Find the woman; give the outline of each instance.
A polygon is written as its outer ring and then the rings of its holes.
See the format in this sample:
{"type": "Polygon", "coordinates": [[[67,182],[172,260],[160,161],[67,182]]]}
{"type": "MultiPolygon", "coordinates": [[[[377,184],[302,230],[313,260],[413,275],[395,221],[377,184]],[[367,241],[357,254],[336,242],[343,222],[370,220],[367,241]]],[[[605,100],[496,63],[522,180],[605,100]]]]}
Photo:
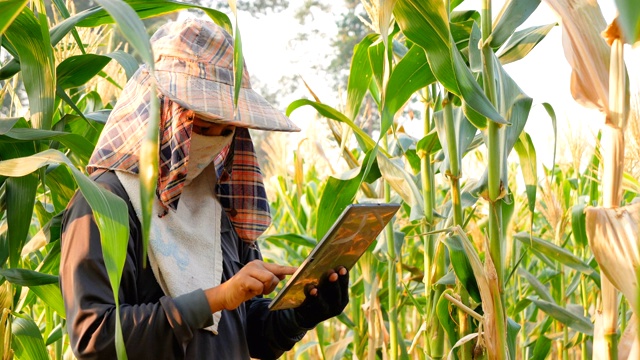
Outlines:
{"type": "MultiPolygon", "coordinates": [[[[279,131],[299,131],[294,124],[251,89],[248,72],[244,69],[237,111],[233,108],[233,38],[212,22],[190,19],[162,26],[151,39],[156,61],[153,75],[144,66],[131,78],[111,114],[87,168],[96,182],[122,198],[128,204],[130,236],[119,295],[120,311],[125,347],[130,358],[218,358],[223,359],[276,358],[289,349],[319,322],[340,314],[348,302],[348,275],[345,268],[328,269],[327,277],[315,288],[310,290],[303,305],[293,310],[268,311],[269,300],[261,298],[272,291],[280,280],[294,272],[296,268],[263,262],[256,240],[270,223],[268,203],[248,128],[279,131]],[[151,96],[160,98],[159,176],[150,232],[148,266],[143,266],[138,169],[138,155],[148,121],[151,96]],[[152,92],[151,83],[157,84],[157,92],[152,92]]],[[[115,358],[115,305],[103,259],[98,229],[86,200],[78,192],[68,206],[63,222],[60,281],[66,309],[68,334],[77,358],[115,358]]]]}

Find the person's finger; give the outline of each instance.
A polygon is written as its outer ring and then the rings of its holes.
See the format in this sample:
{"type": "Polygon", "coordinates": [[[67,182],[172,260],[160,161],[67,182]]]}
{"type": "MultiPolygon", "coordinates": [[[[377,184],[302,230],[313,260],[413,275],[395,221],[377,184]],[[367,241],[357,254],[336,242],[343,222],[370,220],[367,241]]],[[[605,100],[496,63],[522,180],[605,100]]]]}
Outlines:
{"type": "Polygon", "coordinates": [[[347,275],[348,271],[344,266],[340,266],[337,270],[338,274],[341,276],[347,275]]]}
{"type": "Polygon", "coordinates": [[[330,282],[334,282],[338,280],[339,275],[334,270],[330,270],[328,273],[328,281],[330,282]]]}
{"type": "Polygon", "coordinates": [[[264,295],[271,293],[276,287],[280,280],[278,277],[274,276],[272,276],[271,281],[267,283],[263,284],[265,285],[263,290],[262,293],[264,295]]]}
{"type": "Polygon", "coordinates": [[[264,287],[263,283],[257,279],[250,277],[248,277],[244,279],[243,278],[241,286],[242,286],[241,290],[244,294],[244,301],[252,298],[258,295],[262,294],[264,287]]]}
{"type": "Polygon", "coordinates": [[[264,263],[263,264],[265,269],[269,271],[281,279],[285,276],[294,274],[297,270],[297,267],[278,265],[280,264],[264,263]]]}

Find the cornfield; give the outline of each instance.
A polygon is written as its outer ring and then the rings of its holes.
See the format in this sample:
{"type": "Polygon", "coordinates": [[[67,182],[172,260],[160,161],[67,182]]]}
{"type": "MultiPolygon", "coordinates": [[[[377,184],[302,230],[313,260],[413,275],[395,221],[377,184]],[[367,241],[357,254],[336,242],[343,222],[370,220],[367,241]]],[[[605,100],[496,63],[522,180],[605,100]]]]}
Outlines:
{"type": "MultiPolygon", "coordinates": [[[[283,264],[300,264],[349,203],[397,202],[402,209],[351,271],[350,303],[343,314],[318,326],[283,357],[293,359],[640,359],[640,332],[637,325],[640,257],[638,234],[640,180],[623,165],[638,162],[637,152],[625,153],[625,143],[636,144],[639,96],[631,92],[623,53],[640,40],[640,3],[636,0],[615,0],[620,16],[608,25],[594,0],[507,0],[498,12],[487,0],[476,10],[456,10],[464,0],[363,0],[370,32],[353,49],[345,103],[336,109],[311,96],[288,104],[287,115],[307,106],[316,111],[330,137],[309,140],[337,150],[308,160],[311,147],[298,144],[290,167],[278,166],[284,151],[280,138],[264,140],[273,224],[260,240],[267,260],[283,264]],[[557,26],[562,27],[564,54],[573,72],[570,93],[581,104],[601,110],[603,125],[584,169],[576,161],[560,159],[547,169],[539,166],[533,141],[524,128],[536,99],[529,97],[504,69],[505,64],[527,61],[527,55],[557,26]],[[558,16],[558,23],[521,27],[538,6],[549,6],[558,16]],[[398,121],[417,99],[422,109],[409,111],[423,124],[421,133],[410,132],[398,121]],[[478,176],[469,176],[471,161],[480,169],[478,176]]],[[[235,51],[242,55],[241,23],[237,21],[235,1],[229,0],[231,18],[220,10],[171,0],[96,0],[97,6],[76,13],[73,1],[0,0],[0,43],[4,56],[0,71],[0,359],[72,358],[65,327],[65,312],[58,282],[60,259],[60,226],[65,207],[76,190],[83,192],[99,221],[105,260],[116,300],[128,238],[125,204],[89,179],[84,169],[119,91],[141,63],[153,66],[149,34],[141,20],[195,8],[236,36],[235,51]],[[116,32],[127,40],[119,43],[116,32]]],[[[143,193],[150,205],[157,174],[144,174],[143,193]]],[[[543,104],[548,116],[549,132],[556,133],[557,121],[552,102],[543,104]]],[[[146,148],[153,149],[156,124],[151,123],[146,148]]],[[[141,154],[142,161],[153,164],[153,152],[141,154]]],[[[127,358],[124,346],[120,343],[118,357],[127,358]]],[[[241,56],[233,66],[242,70],[241,56]]]]}

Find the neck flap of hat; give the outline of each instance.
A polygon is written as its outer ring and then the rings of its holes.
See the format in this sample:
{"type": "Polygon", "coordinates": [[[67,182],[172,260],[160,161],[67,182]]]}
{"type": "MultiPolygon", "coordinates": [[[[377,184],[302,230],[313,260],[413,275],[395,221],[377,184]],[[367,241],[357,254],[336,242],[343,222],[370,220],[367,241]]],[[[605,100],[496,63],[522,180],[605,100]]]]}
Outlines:
{"type": "MultiPolygon", "coordinates": [[[[254,147],[248,130],[244,128],[237,128],[234,138],[229,146],[222,150],[215,160],[217,176],[216,192],[218,199],[230,218],[239,237],[247,242],[253,242],[270,224],[271,220],[268,201],[254,147]]],[[[159,96],[151,91],[151,77],[143,66],[129,81],[109,117],[87,167],[90,174],[99,169],[115,170],[138,174],[139,168],[139,153],[147,128],[151,96],[159,96]]],[[[162,98],[160,113],[159,174],[156,192],[158,199],[167,211],[177,209],[186,177],[192,127],[192,121],[181,106],[166,98],[162,98]]]]}

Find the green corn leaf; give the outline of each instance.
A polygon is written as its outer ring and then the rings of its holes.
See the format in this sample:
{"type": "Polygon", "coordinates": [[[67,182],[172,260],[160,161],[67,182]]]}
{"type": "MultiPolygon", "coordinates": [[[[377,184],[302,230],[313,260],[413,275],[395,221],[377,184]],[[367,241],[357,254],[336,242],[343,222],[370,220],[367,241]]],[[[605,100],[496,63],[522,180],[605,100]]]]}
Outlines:
{"type": "Polygon", "coordinates": [[[394,67],[387,84],[386,95],[384,100],[382,117],[389,120],[386,127],[384,125],[380,132],[386,133],[394,116],[416,91],[429,85],[436,80],[429,66],[424,50],[421,47],[413,45],[399,63],[394,67]]]}
{"type": "Polygon", "coordinates": [[[4,135],[0,136],[0,139],[9,144],[12,140],[19,141],[54,140],[58,141],[67,147],[77,155],[82,161],[86,163],[91,155],[94,147],[95,146],[78,134],[69,133],[57,131],[32,129],[12,129],[4,135]]]}
{"type": "Polygon", "coordinates": [[[15,317],[11,325],[11,331],[13,336],[12,345],[11,345],[17,359],[34,360],[49,359],[45,344],[39,329],[35,322],[30,318],[25,315],[13,313],[15,317]]]}
{"type": "Polygon", "coordinates": [[[286,115],[288,116],[296,109],[302,106],[307,105],[314,107],[318,112],[322,116],[345,123],[352,129],[361,148],[366,152],[374,148],[376,144],[374,140],[350,119],[343,114],[328,105],[306,99],[300,99],[291,103],[286,110],[286,115]]]}
{"type": "MultiPolygon", "coordinates": [[[[233,33],[233,28],[227,15],[217,10],[202,6],[191,4],[184,2],[169,0],[127,0],[125,1],[138,15],[142,19],[164,15],[185,9],[200,9],[205,13],[215,22],[229,33],[233,33]]],[[[83,27],[93,27],[106,24],[112,24],[114,20],[111,15],[101,8],[97,7],[85,11],[92,12],[81,20],[83,21],[78,22],[78,26],[83,27]]]]}
{"type": "Polygon", "coordinates": [[[31,291],[41,300],[47,305],[51,307],[61,318],[66,318],[64,303],[62,297],[61,291],[58,282],[54,284],[50,284],[37,286],[33,286],[29,287],[30,291],[31,291]]]}
{"type": "Polygon", "coordinates": [[[369,61],[371,68],[373,76],[373,81],[371,81],[370,86],[377,88],[381,92],[383,88],[385,59],[385,49],[384,45],[382,41],[377,42],[368,47],[368,51],[369,61]]]}
{"type": "Polygon", "coordinates": [[[543,254],[549,258],[564,265],[588,275],[595,271],[591,267],[571,252],[552,243],[544,240],[537,237],[531,236],[527,233],[522,232],[514,235],[514,237],[525,245],[529,246],[543,254]]]}
{"type": "Polygon", "coordinates": [[[435,78],[449,91],[461,97],[471,108],[495,122],[503,124],[508,123],[491,103],[476,80],[456,47],[451,45],[453,41],[449,28],[447,12],[442,1],[424,2],[416,0],[399,0],[396,4],[394,11],[395,18],[405,36],[426,50],[426,55],[435,78]]]}
{"type": "Polygon", "coordinates": [[[105,55],[117,61],[125,71],[126,76],[128,81],[132,77],[137,70],[139,66],[138,62],[136,60],[132,55],[120,50],[113,52],[105,55]]]}
{"type": "Polygon", "coordinates": [[[543,324],[539,333],[538,339],[536,340],[533,351],[532,360],[546,360],[551,348],[552,341],[545,335],[549,328],[553,322],[553,318],[548,317],[543,324]]]}
{"type": "Polygon", "coordinates": [[[571,212],[571,218],[572,234],[576,242],[580,247],[584,248],[588,243],[586,232],[586,216],[585,212],[586,204],[577,204],[572,207],[571,212]]]}
{"type": "Polygon", "coordinates": [[[36,192],[38,185],[38,178],[36,174],[28,174],[23,176],[7,179],[6,184],[6,195],[7,217],[9,248],[9,264],[11,268],[17,267],[20,258],[20,254],[25,243],[31,222],[34,207],[36,192]]]}
{"type": "Polygon", "coordinates": [[[640,39],[640,3],[636,0],[615,0],[615,3],[618,9],[618,21],[624,35],[625,42],[631,44],[636,44],[640,39]]]}
{"type": "Polygon", "coordinates": [[[47,130],[51,128],[55,104],[55,66],[48,32],[43,32],[39,21],[29,9],[24,9],[23,13],[16,17],[12,24],[5,32],[5,37],[18,52],[20,62],[24,68],[22,74],[24,84],[29,100],[32,127],[47,130]]]}
{"type": "Polygon", "coordinates": [[[498,48],[515,32],[516,28],[523,24],[537,8],[540,4],[540,0],[507,0],[504,4],[500,12],[494,21],[493,29],[491,33],[490,46],[494,48],[498,48]]]}
{"type": "Polygon", "coordinates": [[[46,346],[50,345],[62,339],[63,331],[62,332],[63,324],[64,323],[59,323],[49,334],[45,342],[46,346]]]}
{"type": "Polygon", "coordinates": [[[2,276],[8,281],[14,284],[27,287],[58,283],[58,276],[53,275],[39,272],[27,269],[14,268],[16,269],[0,269],[0,276],[2,276]]]}
{"type": "MultiPolygon", "coordinates": [[[[143,266],[146,266],[147,253],[153,207],[153,202],[156,196],[156,190],[159,171],[159,158],[158,153],[159,145],[160,107],[158,97],[152,96],[149,106],[150,112],[145,138],[140,148],[139,169],[140,191],[142,214],[143,256],[143,266]]],[[[155,93],[155,85],[153,85],[152,93],[155,93]]]]}
{"type": "Polygon", "coordinates": [[[5,31],[14,20],[17,17],[28,2],[28,0],[11,0],[9,1],[0,1],[0,35],[4,34],[5,31]]]}
{"type": "Polygon", "coordinates": [[[355,46],[352,58],[347,88],[347,93],[346,116],[350,119],[354,120],[358,114],[363,100],[370,85],[372,76],[372,70],[368,51],[369,47],[378,39],[378,34],[368,34],[355,46]]]}
{"type": "Polygon", "coordinates": [[[529,299],[541,310],[556,320],[569,327],[575,330],[590,336],[593,336],[593,325],[590,320],[581,315],[577,315],[554,303],[534,298],[529,299]]]}
{"type": "Polygon", "coordinates": [[[151,71],[153,71],[155,62],[148,35],[143,23],[131,6],[121,0],[95,0],[113,17],[121,31],[121,33],[133,47],[142,59],[147,65],[151,71]]]}
{"type": "Polygon", "coordinates": [[[243,56],[241,36],[238,23],[239,23],[238,18],[236,2],[235,0],[228,0],[228,4],[231,9],[235,19],[235,25],[233,34],[234,36],[234,54],[233,58],[234,78],[234,112],[237,111],[237,107],[241,86],[242,88],[242,79],[244,67],[244,60],[243,56]]]}
{"type": "Polygon", "coordinates": [[[517,61],[525,57],[541,40],[545,38],[548,33],[557,24],[554,23],[545,25],[532,27],[515,32],[509,39],[505,46],[501,48],[497,55],[503,65],[517,61]]]}
{"type": "Polygon", "coordinates": [[[529,134],[522,132],[518,140],[515,144],[514,147],[519,157],[521,170],[525,184],[529,210],[531,214],[531,220],[530,224],[533,225],[536,199],[536,194],[538,181],[537,176],[537,165],[536,152],[533,143],[529,134]]]}
{"type": "Polygon", "coordinates": [[[452,289],[446,289],[442,294],[438,300],[436,307],[436,313],[439,323],[445,331],[451,347],[459,340],[458,327],[457,323],[453,319],[450,309],[453,305],[443,295],[448,294],[455,297],[452,289]]]}
{"type": "Polygon", "coordinates": [[[417,142],[416,146],[416,150],[420,155],[420,152],[425,153],[434,153],[442,149],[442,146],[438,138],[438,133],[434,130],[433,130],[417,142]]]}
{"type": "Polygon", "coordinates": [[[318,213],[323,215],[317,218],[316,229],[316,238],[321,239],[331,227],[346,207],[354,202],[356,194],[362,183],[369,173],[371,168],[375,162],[378,148],[376,147],[366,155],[362,167],[352,169],[343,174],[339,177],[329,177],[318,206],[318,213]]]}
{"type": "Polygon", "coordinates": [[[449,255],[451,259],[451,263],[455,272],[456,276],[460,282],[465,288],[471,297],[477,302],[481,302],[481,297],[472,266],[465,250],[466,250],[462,242],[463,241],[459,235],[452,233],[450,236],[446,236],[443,241],[449,250],[449,255]]]}
{"type": "MultiPolygon", "coordinates": [[[[553,130],[554,139],[553,152],[553,157],[551,169],[555,169],[556,152],[557,146],[557,125],[555,112],[552,106],[548,103],[544,103],[542,104],[550,118],[553,130]]],[[[552,172],[552,180],[553,178],[553,174],[556,172],[552,172]]]]}
{"type": "MultiPolygon", "coordinates": [[[[470,123],[461,109],[462,108],[454,107],[453,110],[453,116],[455,137],[457,140],[457,144],[458,164],[461,164],[462,158],[475,137],[477,130],[471,122],[470,123]]],[[[445,130],[444,111],[441,110],[434,113],[434,120],[436,127],[440,145],[444,154],[444,161],[441,162],[441,169],[449,169],[449,154],[445,130]]]]}
{"type": "Polygon", "coordinates": [[[20,121],[25,121],[24,118],[0,118],[0,135],[4,135],[5,134],[9,131],[20,121]]]}
{"type": "Polygon", "coordinates": [[[59,64],[56,71],[57,79],[57,85],[63,89],[66,89],[76,87],[83,85],[95,76],[111,61],[111,58],[107,56],[92,54],[86,54],[69,57],[59,64]]]}
{"type": "Polygon", "coordinates": [[[405,202],[411,206],[410,221],[421,219],[424,217],[424,202],[421,191],[417,186],[417,180],[410,174],[404,170],[404,165],[401,158],[388,159],[383,153],[377,153],[377,163],[383,178],[402,198],[405,202]]]}
{"type": "MultiPolygon", "coordinates": [[[[55,4],[63,18],[67,19],[71,16],[63,0],[52,0],[52,3],[55,4]]],[[[71,31],[75,41],[82,54],[86,54],[86,49],[85,51],[84,45],[76,29],[74,27],[71,31]]]]}
{"type": "Polygon", "coordinates": [[[37,154],[23,158],[7,160],[0,162],[0,176],[18,177],[27,175],[44,166],[59,164],[65,165],[71,172],[82,193],[91,207],[100,233],[104,259],[116,304],[116,338],[117,348],[120,358],[126,358],[119,319],[119,309],[118,292],[126,255],[129,230],[127,207],[123,200],[116,195],[100,187],[82,173],[59,151],[50,149],[37,154]]]}
{"type": "Polygon", "coordinates": [[[546,286],[541,283],[536,277],[521,267],[517,271],[520,276],[527,280],[527,281],[531,286],[537,295],[544,300],[549,302],[553,302],[553,298],[550,293],[546,286]]]}
{"type": "Polygon", "coordinates": [[[312,248],[317,245],[317,241],[310,237],[304,235],[289,233],[287,234],[283,234],[271,235],[265,238],[265,241],[269,241],[280,240],[288,242],[297,245],[305,247],[312,248]]]}
{"type": "Polygon", "coordinates": [[[481,31],[478,25],[475,21],[472,26],[471,35],[470,33],[468,51],[469,63],[470,69],[475,73],[482,73],[482,54],[479,45],[481,41],[482,35],[481,31]]]}
{"type": "Polygon", "coordinates": [[[515,360],[517,352],[516,347],[517,342],[518,334],[521,329],[521,325],[517,323],[511,318],[507,318],[507,339],[509,351],[510,356],[512,360],[515,360]]]}

